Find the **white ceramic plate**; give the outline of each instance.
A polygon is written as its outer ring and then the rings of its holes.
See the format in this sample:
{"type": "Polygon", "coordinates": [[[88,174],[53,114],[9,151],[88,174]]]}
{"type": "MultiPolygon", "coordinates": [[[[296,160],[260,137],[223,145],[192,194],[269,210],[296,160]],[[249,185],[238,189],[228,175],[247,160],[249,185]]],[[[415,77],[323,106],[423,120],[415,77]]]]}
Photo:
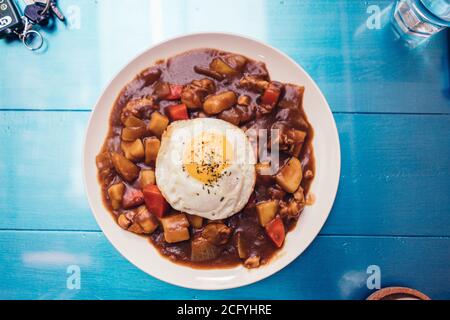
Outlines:
{"type": "Polygon", "coordinates": [[[150,275],[172,284],[195,289],[223,289],[237,287],[253,283],[272,275],[286,266],[301,254],[310,244],[317,235],[324,224],[332,207],[338,187],[340,172],[340,150],[338,134],[332,113],[322,93],[310,76],[293,60],[278,50],[260,42],[237,35],[217,33],[204,33],[183,36],[159,44],[145,51],[134,59],[120,71],[105,89],[92,112],[87,131],[84,149],[84,180],[90,206],[99,225],[108,239],[123,256],[136,266],[150,275]],[[123,230],[118,226],[102,203],[101,192],[97,177],[95,158],[100,150],[108,131],[109,115],[116,98],[124,86],[128,83],[141,71],[160,59],[165,59],[194,48],[214,48],[239,53],[251,58],[265,62],[272,79],[305,86],[304,109],[315,132],[313,143],[316,161],[316,175],[310,190],[316,197],[316,202],[304,210],[295,229],[288,233],[284,247],[269,264],[249,270],[241,266],[227,269],[195,269],[173,263],[161,256],[153,246],[144,238],[123,230]]]}

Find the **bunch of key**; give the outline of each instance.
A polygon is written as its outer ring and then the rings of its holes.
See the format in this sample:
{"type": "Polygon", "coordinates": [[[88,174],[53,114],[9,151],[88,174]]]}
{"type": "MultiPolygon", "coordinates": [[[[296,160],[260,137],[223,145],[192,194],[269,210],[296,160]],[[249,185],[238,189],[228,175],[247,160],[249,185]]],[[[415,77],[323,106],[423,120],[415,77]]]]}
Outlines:
{"type": "Polygon", "coordinates": [[[0,36],[12,37],[10,36],[18,37],[28,49],[33,50],[41,49],[43,42],[43,37],[34,27],[38,25],[42,27],[47,26],[54,16],[61,21],[65,20],[64,16],[57,6],[56,0],[24,0],[25,3],[24,14],[21,16],[19,8],[15,2],[15,0],[0,0],[0,36]]]}

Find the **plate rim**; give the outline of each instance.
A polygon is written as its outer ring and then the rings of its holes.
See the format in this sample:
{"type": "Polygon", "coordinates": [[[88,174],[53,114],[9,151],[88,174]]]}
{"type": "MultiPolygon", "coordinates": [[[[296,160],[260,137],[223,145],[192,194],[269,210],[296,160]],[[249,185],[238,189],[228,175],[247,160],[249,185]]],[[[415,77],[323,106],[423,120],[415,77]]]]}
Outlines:
{"type": "MultiPolygon", "coordinates": [[[[192,33],[186,33],[167,38],[150,45],[128,60],[110,79],[104,86],[90,113],[84,135],[82,155],[83,183],[90,210],[103,234],[109,242],[120,255],[133,265],[146,274],[156,279],[175,286],[184,288],[209,291],[233,289],[256,283],[277,273],[289,265],[303,254],[311,245],[317,237],[328,219],[335,202],[340,183],[341,163],[341,152],[339,132],[331,109],[323,93],[315,81],[301,65],[281,50],[267,43],[249,36],[237,33],[225,32],[194,32],[192,33]],[[105,230],[102,225],[98,216],[99,213],[94,210],[94,201],[93,196],[89,194],[87,171],[88,161],[87,156],[88,134],[91,128],[95,111],[107,90],[128,66],[145,54],[155,48],[174,41],[191,37],[201,37],[204,36],[224,36],[240,38],[242,40],[249,40],[254,42],[275,52],[296,66],[311,83],[319,94],[321,100],[327,107],[325,111],[332,119],[332,129],[335,139],[336,155],[336,177],[332,191],[331,200],[326,209],[323,210],[327,212],[321,226],[315,233],[313,237],[307,241],[304,249],[280,265],[273,268],[273,270],[254,279],[237,284],[231,283],[217,287],[204,287],[179,283],[169,278],[163,278],[150,273],[137,263],[133,261],[122,252],[115,243],[110,236],[111,230],[105,230]]],[[[175,264],[181,268],[190,267],[170,262],[171,264],[175,264]]],[[[228,270],[227,268],[209,269],[212,270],[228,270]]],[[[249,272],[260,269],[260,268],[248,270],[249,272]]],[[[181,50],[178,54],[185,52],[187,50],[181,50]]],[[[162,256],[159,258],[169,260],[162,256]]],[[[269,265],[274,261],[271,261],[267,264],[269,265]]],[[[204,270],[200,269],[193,268],[196,270],[204,270]]],[[[95,161],[94,158],[89,161],[95,161]]],[[[273,259],[277,259],[276,255],[273,259]]]]}

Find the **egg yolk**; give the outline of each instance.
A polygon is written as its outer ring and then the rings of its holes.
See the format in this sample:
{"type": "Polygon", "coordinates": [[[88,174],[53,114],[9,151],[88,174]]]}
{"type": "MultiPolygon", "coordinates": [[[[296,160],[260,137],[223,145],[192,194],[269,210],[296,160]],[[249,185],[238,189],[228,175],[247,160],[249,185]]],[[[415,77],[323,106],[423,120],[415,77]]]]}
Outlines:
{"type": "Polygon", "coordinates": [[[185,150],[184,159],[184,170],[192,177],[203,183],[203,184],[212,186],[216,182],[225,174],[227,174],[226,169],[229,165],[231,163],[233,152],[231,145],[223,134],[208,132],[202,132],[201,134],[193,138],[185,150]]]}

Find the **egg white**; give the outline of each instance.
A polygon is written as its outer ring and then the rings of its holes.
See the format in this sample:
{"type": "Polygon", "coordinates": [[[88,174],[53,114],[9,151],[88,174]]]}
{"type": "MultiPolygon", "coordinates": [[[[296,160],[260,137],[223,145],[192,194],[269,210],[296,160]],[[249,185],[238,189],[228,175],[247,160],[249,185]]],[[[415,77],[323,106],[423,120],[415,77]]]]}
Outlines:
{"type": "Polygon", "coordinates": [[[255,164],[256,160],[253,148],[244,132],[239,128],[222,120],[210,118],[198,118],[193,120],[176,121],[169,126],[162,137],[161,144],[156,161],[156,182],[164,197],[174,209],[213,220],[224,219],[242,210],[253,191],[255,183],[255,164]],[[184,162],[186,150],[194,137],[198,137],[201,133],[211,133],[225,135],[233,150],[231,160],[222,176],[212,185],[207,186],[199,180],[191,176],[185,169],[184,162]]]}

